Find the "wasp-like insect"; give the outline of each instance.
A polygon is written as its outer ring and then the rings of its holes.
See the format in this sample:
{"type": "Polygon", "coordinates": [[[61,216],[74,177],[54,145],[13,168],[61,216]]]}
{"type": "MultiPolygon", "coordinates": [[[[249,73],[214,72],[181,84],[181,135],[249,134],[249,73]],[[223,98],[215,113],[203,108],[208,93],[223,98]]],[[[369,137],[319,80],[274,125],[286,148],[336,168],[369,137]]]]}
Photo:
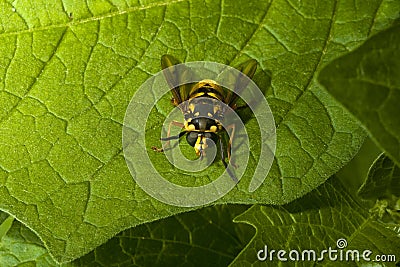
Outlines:
{"type": "MultiPolygon", "coordinates": [[[[185,135],[188,143],[195,149],[196,153],[201,159],[205,156],[207,148],[211,142],[219,144],[221,159],[224,166],[231,178],[236,182],[239,181],[229,169],[225,159],[224,147],[220,133],[224,131],[231,131],[227,149],[227,156],[230,163],[232,142],[235,132],[235,124],[231,124],[224,128],[221,123],[224,118],[226,110],[225,104],[235,110],[238,108],[236,104],[240,91],[246,87],[248,79],[243,79],[243,76],[239,77],[233,92],[221,86],[216,81],[205,79],[193,84],[187,84],[178,86],[179,75],[183,75],[171,67],[180,63],[177,59],[170,55],[164,55],[161,59],[161,64],[165,78],[171,89],[173,97],[171,101],[173,105],[180,108],[185,118],[185,122],[172,121],[169,126],[167,137],[160,139],[169,143],[170,140],[179,139],[185,135]],[[181,127],[182,131],[177,136],[170,136],[170,130],[172,125],[181,127]]],[[[251,79],[256,71],[257,63],[255,60],[248,60],[236,68],[243,74],[246,75],[251,79]]],[[[153,146],[153,150],[161,152],[164,150],[153,146]]]]}

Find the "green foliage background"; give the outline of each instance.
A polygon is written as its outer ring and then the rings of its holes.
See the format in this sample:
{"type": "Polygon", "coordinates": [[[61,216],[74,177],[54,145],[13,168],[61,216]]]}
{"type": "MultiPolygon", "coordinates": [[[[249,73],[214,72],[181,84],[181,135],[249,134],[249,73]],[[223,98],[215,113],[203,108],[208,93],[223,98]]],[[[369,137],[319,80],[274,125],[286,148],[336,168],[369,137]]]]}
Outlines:
{"type": "MultiPolygon", "coordinates": [[[[397,21],[400,16],[400,2],[396,0],[340,1],[293,1],[276,0],[254,1],[211,1],[189,0],[163,1],[4,1],[0,2],[0,234],[0,266],[176,266],[241,266],[265,264],[257,261],[256,252],[267,244],[275,249],[314,249],[318,251],[335,246],[337,238],[347,238],[349,249],[370,249],[376,254],[394,254],[400,262],[400,185],[400,119],[400,28],[397,21]],[[212,206],[194,210],[168,206],[153,199],[136,186],[125,164],[121,142],[122,123],[126,108],[136,89],[149,77],[160,70],[160,57],[167,52],[185,61],[209,60],[234,66],[249,58],[255,58],[260,64],[253,81],[263,90],[271,108],[277,125],[277,149],[274,164],[263,185],[253,195],[246,191],[257,160],[258,131],[250,132],[252,156],[246,173],[239,186],[212,206]]],[[[171,105],[159,105],[149,125],[148,136],[157,142],[160,124],[171,105]]],[[[171,166],[166,167],[163,154],[152,154],[154,165],[165,167],[174,179],[195,184],[195,179],[171,166]]],[[[217,161],[206,172],[210,179],[222,169],[217,161]]],[[[245,126],[252,130],[256,121],[249,115],[245,126]]],[[[310,266],[311,262],[297,262],[296,265],[310,266]]],[[[333,265],[324,260],[316,265],[333,265]]]]}

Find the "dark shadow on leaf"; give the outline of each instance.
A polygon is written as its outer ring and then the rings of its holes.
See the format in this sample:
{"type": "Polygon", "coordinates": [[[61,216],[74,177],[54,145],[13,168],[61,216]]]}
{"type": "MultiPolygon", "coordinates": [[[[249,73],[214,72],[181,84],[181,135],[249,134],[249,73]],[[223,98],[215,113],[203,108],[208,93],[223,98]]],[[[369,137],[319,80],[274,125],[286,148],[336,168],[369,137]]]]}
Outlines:
{"type": "Polygon", "coordinates": [[[346,188],[342,185],[340,181],[336,176],[332,176],[323,184],[309,193],[302,197],[290,203],[283,206],[282,207],[291,213],[300,213],[312,210],[318,210],[323,209],[329,207],[339,207],[343,206],[343,200],[349,203],[353,202],[355,206],[358,205],[351,195],[347,192],[346,188]],[[343,196],[340,198],[336,197],[339,195],[343,196]]]}

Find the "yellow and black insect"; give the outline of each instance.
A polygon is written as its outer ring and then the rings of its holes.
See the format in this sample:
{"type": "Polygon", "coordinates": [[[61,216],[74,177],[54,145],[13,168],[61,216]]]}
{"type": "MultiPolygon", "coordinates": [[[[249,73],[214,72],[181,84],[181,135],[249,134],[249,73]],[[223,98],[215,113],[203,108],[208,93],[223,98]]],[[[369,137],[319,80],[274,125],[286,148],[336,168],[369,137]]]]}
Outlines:
{"type": "MultiPolygon", "coordinates": [[[[241,90],[246,87],[248,79],[241,79],[239,76],[234,89],[235,93],[230,90],[224,88],[214,81],[206,79],[193,84],[188,84],[177,86],[179,83],[180,75],[186,75],[183,73],[179,73],[171,67],[180,63],[177,59],[170,55],[164,55],[161,59],[161,64],[165,78],[171,89],[173,97],[171,101],[173,105],[180,108],[184,116],[184,122],[172,121],[169,126],[167,137],[160,139],[169,143],[170,140],[179,139],[185,135],[187,141],[195,150],[197,155],[202,159],[206,154],[206,150],[211,141],[219,145],[222,163],[230,176],[237,183],[237,179],[229,169],[225,159],[224,146],[220,134],[224,131],[231,131],[228,146],[226,151],[229,163],[230,160],[232,143],[235,132],[235,125],[231,124],[224,128],[221,123],[227,108],[221,102],[236,110],[237,106],[236,103],[241,90]],[[182,131],[177,136],[170,136],[170,130],[172,125],[181,127],[182,131]]],[[[255,60],[248,60],[236,68],[251,79],[256,71],[257,63],[255,60]]],[[[153,146],[153,150],[161,152],[164,150],[153,146]]]]}

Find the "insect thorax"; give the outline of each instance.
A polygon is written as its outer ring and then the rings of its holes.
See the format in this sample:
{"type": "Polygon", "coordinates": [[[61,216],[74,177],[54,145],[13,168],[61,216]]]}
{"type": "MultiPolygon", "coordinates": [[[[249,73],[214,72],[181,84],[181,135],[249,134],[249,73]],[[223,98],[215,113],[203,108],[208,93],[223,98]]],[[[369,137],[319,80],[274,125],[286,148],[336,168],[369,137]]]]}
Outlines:
{"type": "Polygon", "coordinates": [[[182,110],[185,118],[185,128],[188,133],[193,131],[201,133],[210,132],[217,132],[223,128],[220,122],[223,118],[225,108],[222,103],[223,96],[221,87],[213,80],[202,80],[193,86],[188,95],[188,100],[184,105],[182,110]]]}
{"type": "Polygon", "coordinates": [[[185,127],[187,131],[208,132],[217,132],[223,128],[220,122],[223,118],[225,108],[220,100],[209,97],[197,97],[195,98],[189,99],[187,108],[184,114],[185,118],[185,127]]]}

